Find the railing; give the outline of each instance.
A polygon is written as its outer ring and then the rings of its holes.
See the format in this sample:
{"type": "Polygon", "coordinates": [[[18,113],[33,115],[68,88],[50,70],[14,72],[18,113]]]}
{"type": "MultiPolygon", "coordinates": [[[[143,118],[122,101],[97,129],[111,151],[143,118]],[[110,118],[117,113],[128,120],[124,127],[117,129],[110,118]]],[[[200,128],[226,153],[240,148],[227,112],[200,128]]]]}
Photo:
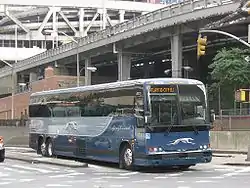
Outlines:
{"type": "MultiPolygon", "coordinates": [[[[79,45],[81,47],[100,40],[123,33],[127,31],[131,31],[136,28],[155,22],[157,22],[161,20],[170,18],[176,16],[196,11],[203,10],[207,8],[216,7],[223,5],[230,4],[236,4],[236,2],[231,0],[190,0],[188,1],[184,1],[180,3],[171,4],[165,8],[154,11],[135,18],[135,19],[124,22],[113,26],[101,31],[90,34],[88,36],[78,39],[79,45]]],[[[57,48],[48,50],[42,53],[19,62],[14,66],[17,72],[28,68],[35,62],[41,61],[46,59],[66,52],[77,48],[77,44],[75,42],[72,42],[62,45],[57,48]]],[[[1,76],[5,75],[6,76],[12,73],[10,67],[5,67],[0,70],[0,74],[1,76]]],[[[119,40],[124,39],[121,35],[119,40]]],[[[235,5],[235,9],[238,7],[235,5]]]]}
{"type": "Polygon", "coordinates": [[[221,110],[221,111],[220,115],[216,116],[216,119],[214,123],[215,130],[221,130],[225,131],[232,130],[250,130],[250,109],[246,108],[242,109],[231,109],[221,110]]]}
{"type": "Polygon", "coordinates": [[[27,126],[27,124],[28,120],[20,119],[10,119],[4,120],[6,119],[0,119],[0,127],[5,126],[14,127],[12,126],[16,127],[23,126],[27,126]]]}

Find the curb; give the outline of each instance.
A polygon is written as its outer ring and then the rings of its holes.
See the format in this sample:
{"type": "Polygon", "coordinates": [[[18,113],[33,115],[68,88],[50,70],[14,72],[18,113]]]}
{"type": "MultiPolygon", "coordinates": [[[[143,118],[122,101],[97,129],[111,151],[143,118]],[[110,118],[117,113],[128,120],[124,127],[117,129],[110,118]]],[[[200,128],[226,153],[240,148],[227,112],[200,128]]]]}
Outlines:
{"type": "Polygon", "coordinates": [[[212,153],[216,153],[227,154],[246,154],[249,152],[245,151],[241,151],[227,150],[212,150],[212,153]]]}
{"type": "Polygon", "coordinates": [[[6,154],[5,158],[8,159],[13,160],[17,160],[29,163],[34,163],[39,164],[39,163],[43,164],[47,164],[61,166],[75,168],[87,168],[88,166],[88,164],[86,163],[82,163],[82,165],[72,165],[65,163],[59,163],[48,161],[43,161],[32,159],[23,158],[11,156],[7,156],[6,154]]]}
{"type": "Polygon", "coordinates": [[[250,163],[246,163],[242,162],[244,163],[225,163],[222,165],[235,166],[250,166],[250,163]]]}

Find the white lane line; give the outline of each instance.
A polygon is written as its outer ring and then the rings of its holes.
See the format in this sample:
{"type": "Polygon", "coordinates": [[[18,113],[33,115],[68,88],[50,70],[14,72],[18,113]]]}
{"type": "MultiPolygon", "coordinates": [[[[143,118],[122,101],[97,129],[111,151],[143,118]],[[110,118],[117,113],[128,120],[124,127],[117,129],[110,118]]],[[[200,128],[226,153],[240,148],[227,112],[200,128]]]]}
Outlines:
{"type": "Polygon", "coordinates": [[[71,180],[67,181],[64,182],[68,183],[83,183],[87,181],[88,180],[71,180]]]}
{"type": "Polygon", "coordinates": [[[52,178],[57,178],[66,177],[79,175],[83,175],[86,173],[75,173],[77,172],[73,173],[62,174],[50,176],[48,177],[52,178]]]}
{"type": "Polygon", "coordinates": [[[10,174],[0,172],[0,177],[8,177],[9,175],[10,174]]]}
{"type": "Polygon", "coordinates": [[[224,177],[229,177],[237,175],[242,173],[249,172],[250,172],[250,167],[246,167],[246,168],[239,170],[229,173],[223,174],[224,177]]]}
{"type": "Polygon", "coordinates": [[[13,182],[0,182],[0,185],[6,185],[11,183],[13,182]]]}
{"type": "Polygon", "coordinates": [[[191,188],[188,186],[179,186],[176,188],[191,188]]]}
{"type": "Polygon", "coordinates": [[[129,173],[124,173],[118,174],[121,176],[126,176],[138,174],[138,172],[127,172],[129,173]]]}
{"type": "Polygon", "coordinates": [[[184,173],[177,173],[173,174],[168,174],[168,176],[174,177],[175,176],[179,176],[183,174],[184,173]]]}
{"type": "Polygon", "coordinates": [[[35,179],[21,179],[18,181],[23,182],[30,182],[34,180],[35,179]]]}
{"type": "Polygon", "coordinates": [[[100,166],[94,165],[93,165],[89,164],[88,167],[99,169],[105,168],[100,166]]]}
{"type": "Polygon", "coordinates": [[[110,185],[110,187],[123,187],[123,185],[110,185]]]}
{"type": "Polygon", "coordinates": [[[210,183],[214,181],[206,180],[198,180],[194,182],[199,183],[210,183]]]}
{"type": "Polygon", "coordinates": [[[169,177],[163,176],[159,177],[154,177],[154,179],[167,179],[169,177]]]}
{"type": "Polygon", "coordinates": [[[1,181],[15,181],[17,179],[11,178],[1,178],[1,181]]]}
{"type": "Polygon", "coordinates": [[[46,187],[71,187],[72,185],[58,184],[47,184],[46,187]]]}
{"type": "Polygon", "coordinates": [[[135,181],[132,181],[132,183],[140,183],[149,182],[151,180],[139,180],[135,181]]]}
{"type": "Polygon", "coordinates": [[[4,167],[4,171],[5,170],[13,172],[24,173],[29,173],[26,171],[20,170],[7,167],[4,167]]]}
{"type": "Polygon", "coordinates": [[[47,170],[38,168],[34,168],[26,166],[16,165],[12,165],[12,167],[17,168],[28,170],[32,170],[37,171],[43,173],[51,173],[52,171],[47,170]]]}
{"type": "Polygon", "coordinates": [[[222,176],[217,176],[213,177],[209,177],[212,179],[224,179],[224,177],[222,176]]]}

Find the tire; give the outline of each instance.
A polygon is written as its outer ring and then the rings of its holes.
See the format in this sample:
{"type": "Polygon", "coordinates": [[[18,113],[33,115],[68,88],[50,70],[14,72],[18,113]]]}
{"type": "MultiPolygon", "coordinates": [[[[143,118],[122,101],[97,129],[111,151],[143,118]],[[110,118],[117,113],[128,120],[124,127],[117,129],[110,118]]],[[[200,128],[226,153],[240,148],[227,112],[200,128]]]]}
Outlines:
{"type": "Polygon", "coordinates": [[[43,137],[39,137],[38,140],[37,144],[38,142],[37,147],[37,153],[38,155],[42,155],[42,148],[41,147],[43,143],[43,137]]]}
{"type": "Polygon", "coordinates": [[[0,157],[0,162],[4,162],[5,158],[6,157],[2,157],[1,159],[0,157]]]}
{"type": "Polygon", "coordinates": [[[132,170],[134,168],[133,164],[134,160],[132,148],[131,149],[130,145],[126,144],[121,151],[120,155],[119,159],[120,157],[119,163],[119,167],[122,168],[129,170],[132,170]]]}
{"type": "Polygon", "coordinates": [[[46,144],[46,156],[49,157],[53,157],[54,155],[54,148],[53,144],[52,139],[48,138],[50,139],[47,139],[46,144]]]}

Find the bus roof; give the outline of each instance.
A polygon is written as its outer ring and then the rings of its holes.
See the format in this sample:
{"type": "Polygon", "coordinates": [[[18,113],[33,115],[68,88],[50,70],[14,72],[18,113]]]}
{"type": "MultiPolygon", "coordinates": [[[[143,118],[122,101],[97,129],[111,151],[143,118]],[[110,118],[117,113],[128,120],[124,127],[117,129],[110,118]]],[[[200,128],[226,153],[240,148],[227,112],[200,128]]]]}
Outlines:
{"type": "Polygon", "coordinates": [[[194,79],[176,78],[150,78],[146,79],[139,79],[123,81],[112,82],[108,83],[91,85],[76,87],[60,89],[37,92],[30,95],[33,96],[37,96],[55,94],[65,93],[72,92],[77,92],[93,90],[113,89],[116,88],[126,87],[138,85],[143,85],[144,83],[153,84],[176,84],[180,85],[185,84],[189,85],[190,84],[199,85],[203,84],[202,82],[194,79]]]}

